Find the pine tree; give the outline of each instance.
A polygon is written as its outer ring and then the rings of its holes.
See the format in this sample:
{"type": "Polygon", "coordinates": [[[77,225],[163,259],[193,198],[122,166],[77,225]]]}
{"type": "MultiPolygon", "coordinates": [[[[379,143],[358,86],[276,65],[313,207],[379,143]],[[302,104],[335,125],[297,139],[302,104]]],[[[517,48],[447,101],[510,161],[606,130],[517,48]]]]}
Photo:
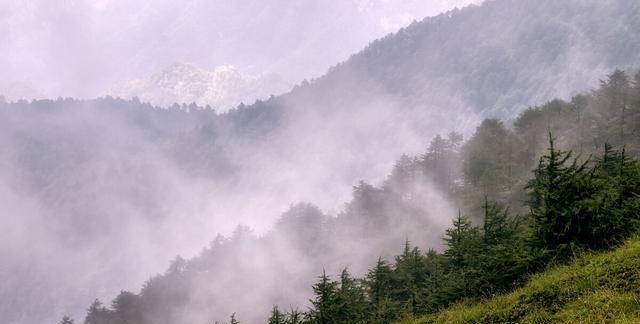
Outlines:
{"type": "Polygon", "coordinates": [[[453,193],[456,190],[454,181],[456,177],[457,164],[459,160],[459,149],[463,138],[461,134],[454,132],[450,132],[446,139],[438,135],[432,140],[425,154],[421,156],[421,160],[419,162],[422,166],[423,172],[428,175],[434,183],[447,192],[453,193]]]}
{"type": "Polygon", "coordinates": [[[304,314],[297,309],[291,308],[287,313],[285,317],[285,324],[302,324],[303,322],[303,318],[304,314]]]}
{"type": "Polygon", "coordinates": [[[139,296],[130,292],[125,291],[121,291],[119,295],[113,300],[111,309],[113,309],[114,317],[117,318],[118,324],[137,324],[142,322],[142,312],[140,300],[139,296]]]}
{"type": "Polygon", "coordinates": [[[393,283],[392,281],[393,271],[390,265],[380,257],[377,262],[374,268],[370,269],[366,276],[366,281],[371,302],[373,305],[377,305],[390,296],[393,283]]]}
{"type": "Polygon", "coordinates": [[[534,223],[533,246],[541,250],[543,254],[551,253],[551,257],[567,258],[575,253],[574,249],[581,246],[581,237],[588,236],[591,230],[581,207],[580,202],[593,195],[595,189],[592,182],[593,178],[587,168],[589,160],[580,164],[576,158],[572,163],[568,163],[572,156],[572,152],[564,152],[556,149],[553,137],[549,133],[549,144],[548,153],[541,158],[538,166],[534,173],[534,179],[529,182],[527,186],[530,193],[529,205],[534,223]]]}
{"type": "Polygon", "coordinates": [[[624,71],[617,69],[609,75],[606,81],[601,81],[601,88],[599,92],[599,96],[601,101],[602,123],[599,131],[605,134],[607,143],[615,143],[622,146],[626,144],[626,139],[628,132],[627,119],[627,115],[629,108],[629,99],[631,92],[631,85],[628,77],[624,71]]]}
{"type": "Polygon", "coordinates": [[[285,324],[286,322],[286,318],[285,314],[281,313],[278,308],[277,306],[274,306],[270,317],[268,321],[269,324],[285,324]]]}
{"type": "Polygon", "coordinates": [[[97,299],[91,304],[88,310],[87,315],[85,319],[84,324],[107,324],[111,322],[113,316],[111,311],[104,307],[102,303],[97,299]]]}
{"type": "Polygon", "coordinates": [[[443,296],[443,291],[446,285],[445,283],[446,279],[445,272],[445,261],[442,255],[438,254],[435,250],[430,249],[424,257],[424,270],[426,274],[426,282],[422,292],[426,296],[423,308],[428,313],[432,313],[438,310],[443,305],[446,300],[443,296]]]}
{"type": "Polygon", "coordinates": [[[400,159],[396,162],[388,179],[386,185],[391,191],[408,200],[412,199],[411,190],[411,186],[415,178],[414,165],[412,160],[405,154],[403,154],[400,159]]]}
{"type": "Polygon", "coordinates": [[[311,299],[312,307],[309,312],[309,318],[312,323],[323,324],[337,323],[337,320],[335,312],[337,306],[336,301],[336,297],[338,289],[338,283],[330,279],[330,278],[323,269],[323,274],[319,277],[319,281],[313,286],[315,297],[312,301],[311,299]]]}
{"type": "Polygon", "coordinates": [[[480,268],[480,255],[482,251],[482,241],[479,229],[471,224],[471,222],[459,212],[457,218],[453,223],[453,227],[446,230],[445,240],[447,248],[443,255],[447,261],[448,271],[448,286],[443,294],[442,298],[448,302],[473,295],[473,287],[477,285],[476,281],[478,280],[480,268]]]}
{"type": "Polygon", "coordinates": [[[340,286],[336,294],[336,316],[341,322],[354,323],[365,323],[367,312],[368,312],[365,292],[359,280],[352,278],[347,269],[345,269],[341,272],[340,279],[340,286]]]}
{"type": "Polygon", "coordinates": [[[446,230],[446,235],[444,239],[447,246],[447,249],[444,254],[448,260],[450,265],[455,268],[460,269],[470,265],[471,255],[478,247],[479,231],[471,222],[468,218],[462,216],[461,212],[459,211],[457,219],[454,220],[453,227],[446,230]]]}
{"type": "Polygon", "coordinates": [[[409,240],[406,240],[404,250],[402,254],[396,257],[394,271],[394,276],[395,288],[393,292],[393,298],[402,304],[403,310],[405,313],[413,315],[420,313],[424,309],[422,290],[426,281],[426,274],[424,270],[424,259],[418,247],[411,247],[409,240]]]}
{"type": "Polygon", "coordinates": [[[513,176],[516,172],[514,170],[515,148],[518,144],[518,140],[511,130],[507,129],[501,121],[494,119],[485,119],[477,129],[476,132],[463,147],[463,157],[464,161],[463,170],[464,179],[475,188],[474,192],[484,193],[494,198],[502,196],[509,192],[512,187],[513,176]]]}
{"type": "Polygon", "coordinates": [[[483,207],[484,218],[482,235],[483,239],[482,250],[479,254],[481,263],[477,285],[474,289],[477,295],[491,295],[509,288],[528,271],[529,260],[529,252],[519,238],[520,222],[515,218],[509,216],[508,208],[503,207],[496,203],[490,203],[486,197],[483,207]]]}
{"type": "Polygon", "coordinates": [[[393,270],[388,262],[387,262],[380,257],[373,268],[369,270],[365,278],[364,282],[367,288],[369,303],[369,312],[370,310],[369,322],[374,323],[388,323],[393,321],[396,306],[391,297],[394,285],[393,270]]]}
{"type": "Polygon", "coordinates": [[[235,312],[231,314],[230,320],[230,324],[240,324],[240,323],[236,318],[236,314],[235,312]]]}
{"type": "Polygon", "coordinates": [[[620,243],[640,228],[640,212],[634,207],[639,199],[640,187],[640,167],[637,162],[629,158],[624,148],[620,151],[613,150],[612,146],[607,144],[602,156],[596,162],[598,180],[600,192],[588,201],[593,213],[597,213],[598,225],[593,228],[591,237],[594,242],[593,247],[599,248],[614,244],[620,243]]]}
{"type": "Polygon", "coordinates": [[[69,317],[70,316],[65,316],[61,319],[60,324],[74,324],[74,320],[69,317]]]}
{"type": "Polygon", "coordinates": [[[503,243],[512,238],[515,234],[515,225],[512,219],[509,218],[508,208],[503,208],[499,205],[495,203],[490,203],[486,195],[483,207],[483,233],[482,233],[484,244],[488,246],[503,243]]]}

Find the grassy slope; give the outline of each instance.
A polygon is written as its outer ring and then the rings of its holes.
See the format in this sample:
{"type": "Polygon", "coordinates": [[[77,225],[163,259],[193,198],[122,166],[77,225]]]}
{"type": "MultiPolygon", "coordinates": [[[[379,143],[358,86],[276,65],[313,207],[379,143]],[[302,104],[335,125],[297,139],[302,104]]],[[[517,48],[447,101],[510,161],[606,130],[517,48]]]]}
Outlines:
{"type": "Polygon", "coordinates": [[[640,323],[640,236],[621,247],[609,252],[582,256],[568,265],[557,267],[534,276],[529,281],[525,286],[510,293],[479,302],[468,302],[455,305],[436,314],[415,320],[407,320],[402,323],[585,323],[640,323]]]}

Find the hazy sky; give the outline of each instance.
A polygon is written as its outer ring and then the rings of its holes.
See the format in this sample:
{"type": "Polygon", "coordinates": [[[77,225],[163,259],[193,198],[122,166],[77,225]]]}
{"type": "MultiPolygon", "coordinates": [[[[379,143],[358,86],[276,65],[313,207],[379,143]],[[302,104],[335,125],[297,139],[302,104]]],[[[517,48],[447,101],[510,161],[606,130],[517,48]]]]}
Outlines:
{"type": "Polygon", "coordinates": [[[144,77],[174,63],[187,61],[208,69],[223,64],[232,64],[244,71],[254,73],[275,72],[291,82],[320,75],[330,66],[345,59],[373,40],[417,20],[454,8],[481,2],[481,0],[180,0],[19,0],[0,0],[0,93],[4,84],[19,81],[25,92],[36,91],[50,97],[64,96],[89,97],[105,94],[107,88],[120,81],[144,77]]]}

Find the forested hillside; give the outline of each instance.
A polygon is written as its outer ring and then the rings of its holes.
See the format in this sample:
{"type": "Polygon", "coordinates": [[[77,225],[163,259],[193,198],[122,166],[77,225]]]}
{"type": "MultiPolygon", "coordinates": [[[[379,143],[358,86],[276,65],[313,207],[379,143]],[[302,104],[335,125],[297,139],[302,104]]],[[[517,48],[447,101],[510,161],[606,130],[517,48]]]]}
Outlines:
{"type": "MultiPolygon", "coordinates": [[[[263,236],[252,236],[246,228],[240,228],[229,238],[220,237],[198,257],[191,260],[176,259],[166,273],[148,280],[139,294],[123,292],[107,308],[97,301],[90,307],[85,323],[158,323],[222,321],[233,314],[232,322],[243,319],[242,305],[265,310],[275,303],[268,323],[386,323],[431,313],[462,299],[486,297],[510,290],[526,281],[527,276],[552,264],[565,262],[586,251],[606,249],[618,245],[638,231],[640,223],[640,165],[636,159],[640,150],[640,137],[635,133],[640,127],[640,73],[633,78],[617,69],[594,92],[576,96],[570,101],[557,100],[526,110],[509,127],[494,119],[486,119],[465,143],[457,133],[435,137],[424,154],[413,158],[402,156],[382,186],[376,187],[363,183],[355,187],[352,200],[340,214],[327,216],[311,205],[297,205],[284,214],[271,233],[263,236]],[[463,207],[446,231],[437,233],[424,216],[424,187],[434,185],[463,207]],[[320,272],[308,304],[304,302],[304,281],[292,276],[306,269],[308,281],[320,272]],[[408,223],[422,230],[410,236],[405,233],[388,234],[408,223]],[[266,301],[254,290],[265,285],[275,293],[266,301]],[[391,258],[389,241],[405,248],[401,254],[391,258]],[[369,271],[352,267],[362,257],[369,259],[369,271]],[[431,240],[420,249],[410,241],[431,240]],[[223,277],[231,271],[237,276],[227,282],[223,277]]],[[[266,320],[253,317],[250,310],[244,320],[252,323],[266,320]]],[[[442,210],[444,216],[455,212],[442,210]]],[[[613,276],[611,280],[627,280],[613,276]]]]}
{"type": "Polygon", "coordinates": [[[597,254],[588,254],[582,255],[568,265],[563,265],[533,276],[525,286],[509,294],[501,295],[476,303],[469,301],[454,306],[432,315],[417,319],[406,319],[403,323],[419,324],[436,323],[552,323],[582,324],[591,323],[636,323],[640,321],[640,315],[638,271],[640,262],[640,244],[637,237],[613,251],[597,254]]]}
{"type": "Polygon", "coordinates": [[[601,151],[604,141],[619,149],[620,140],[630,141],[635,129],[619,120],[624,136],[615,139],[616,130],[601,131],[603,116],[594,113],[593,121],[572,114],[579,108],[586,112],[601,107],[590,93],[570,102],[558,101],[524,113],[511,128],[512,120],[527,107],[558,97],[564,99],[597,84],[598,80],[618,67],[625,70],[638,65],[640,3],[634,0],[582,1],[494,0],[426,19],[379,40],[328,71],[327,75],[298,85],[289,93],[219,114],[190,104],[161,110],[139,101],[108,98],[89,100],[61,99],[11,103],[0,101],[0,200],[6,215],[0,234],[0,258],[8,260],[0,270],[0,279],[12,276],[11,284],[0,286],[0,308],[8,323],[38,323],[97,296],[110,299],[122,286],[134,290],[149,274],[165,267],[166,261],[178,253],[192,257],[219,232],[229,234],[237,224],[244,223],[260,232],[250,236],[244,227],[206,249],[201,256],[183,265],[179,258],[167,274],[151,280],[162,293],[174,289],[175,306],[166,307],[163,297],[145,307],[161,321],[193,315],[198,320],[221,319],[236,310],[246,323],[263,317],[274,304],[285,306],[311,297],[312,275],[324,266],[331,275],[347,265],[354,274],[362,275],[380,255],[390,259],[408,237],[415,246],[442,248],[441,236],[459,208],[466,217],[479,217],[478,204],[484,197],[511,205],[511,212],[524,213],[522,188],[546,144],[547,119],[559,125],[552,132],[564,150],[576,143],[578,151],[601,151]],[[290,204],[308,200],[319,206],[295,205],[278,224],[274,221],[290,204]],[[505,118],[483,122],[476,135],[462,145],[461,135],[468,137],[484,118],[505,118]],[[188,278],[189,284],[166,283],[164,277],[188,278]],[[401,159],[386,182],[384,176],[403,152],[409,154],[401,159]],[[245,248],[265,257],[240,258],[245,248]],[[270,280],[249,275],[258,266],[270,280]],[[29,279],[33,284],[24,288],[15,276],[29,279]],[[301,221],[311,232],[295,230],[301,221]],[[171,276],[186,270],[199,275],[171,276]],[[213,281],[214,273],[232,274],[213,281]],[[343,206],[354,183],[353,198],[343,206]],[[316,236],[314,244],[303,242],[316,236]],[[216,261],[205,261],[210,253],[216,261]]]}

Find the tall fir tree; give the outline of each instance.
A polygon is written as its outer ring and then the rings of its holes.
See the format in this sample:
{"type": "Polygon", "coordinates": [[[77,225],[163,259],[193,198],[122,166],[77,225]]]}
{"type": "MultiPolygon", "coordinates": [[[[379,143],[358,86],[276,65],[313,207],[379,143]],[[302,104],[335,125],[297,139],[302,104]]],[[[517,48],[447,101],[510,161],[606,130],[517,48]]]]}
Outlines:
{"type": "Polygon", "coordinates": [[[392,300],[391,296],[394,285],[393,269],[389,263],[380,257],[377,261],[375,266],[369,270],[365,278],[364,282],[367,288],[368,297],[370,306],[369,307],[370,314],[369,321],[373,323],[389,323],[395,318],[395,314],[396,303],[392,300]]]}
{"type": "Polygon", "coordinates": [[[285,324],[302,324],[304,319],[304,314],[300,311],[298,309],[292,308],[286,313],[285,318],[285,324]]]}
{"type": "Polygon", "coordinates": [[[534,171],[534,177],[527,185],[530,195],[529,205],[534,223],[532,243],[541,253],[543,258],[553,258],[566,259],[574,255],[581,246],[580,238],[589,235],[591,225],[586,221],[581,202],[594,194],[595,189],[592,175],[588,168],[589,160],[580,163],[577,158],[572,160],[572,151],[564,152],[556,148],[553,136],[549,132],[549,146],[547,154],[541,157],[538,167],[534,171]]]}
{"type": "Polygon", "coordinates": [[[326,273],[324,270],[318,281],[313,287],[315,298],[311,302],[312,306],[308,314],[310,322],[316,324],[329,324],[338,322],[335,312],[336,312],[337,303],[338,283],[332,280],[326,273]]]}
{"type": "Polygon", "coordinates": [[[365,323],[368,310],[365,292],[360,280],[353,278],[346,268],[340,273],[340,286],[336,294],[336,306],[335,313],[338,318],[349,323],[365,323]]]}
{"type": "Polygon", "coordinates": [[[423,288],[426,281],[426,274],[424,270],[424,262],[423,257],[418,247],[412,247],[408,239],[405,242],[404,250],[402,254],[396,257],[395,261],[394,278],[395,286],[393,292],[393,297],[398,301],[403,312],[410,315],[420,314],[424,307],[423,288]]]}
{"type": "Polygon", "coordinates": [[[268,324],[286,324],[286,315],[281,312],[280,311],[277,306],[274,306],[270,317],[268,320],[268,324]]]}

